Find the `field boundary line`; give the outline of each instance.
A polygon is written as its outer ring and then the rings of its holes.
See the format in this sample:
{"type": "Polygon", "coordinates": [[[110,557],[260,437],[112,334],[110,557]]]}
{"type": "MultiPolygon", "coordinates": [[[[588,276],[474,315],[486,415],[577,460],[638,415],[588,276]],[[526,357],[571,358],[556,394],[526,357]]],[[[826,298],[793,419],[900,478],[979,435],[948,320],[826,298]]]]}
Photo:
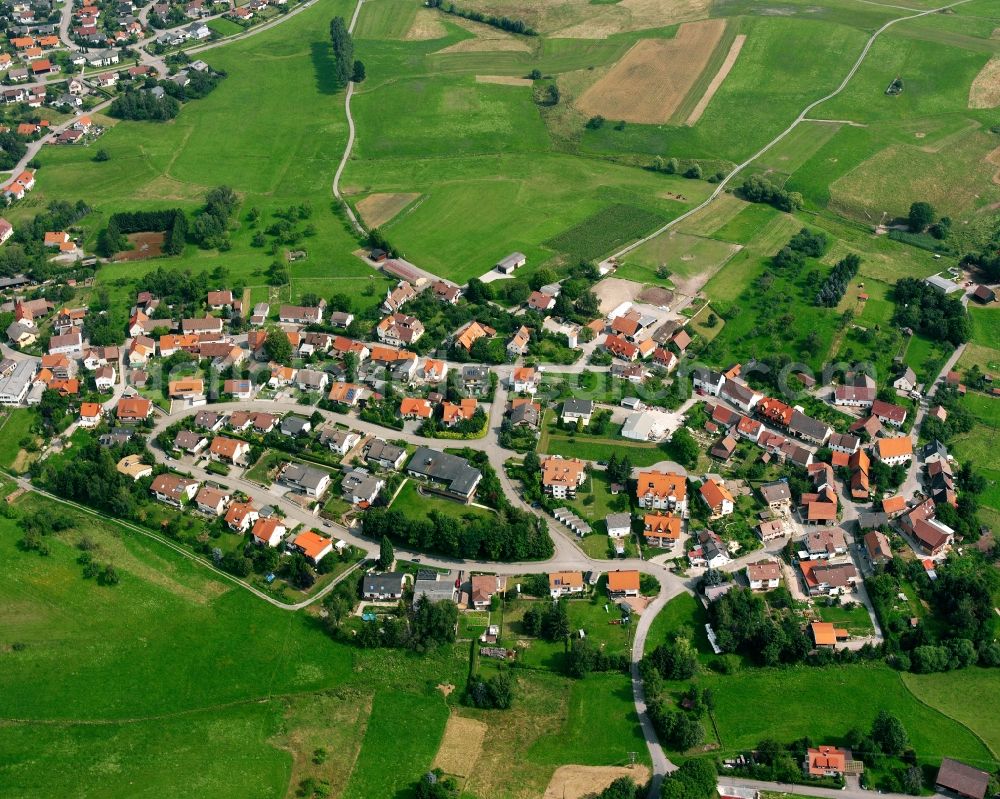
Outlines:
{"type": "Polygon", "coordinates": [[[983,737],[964,722],[946,713],[939,708],[932,706],[914,692],[904,678],[904,673],[900,673],[899,678],[908,693],[921,705],[933,712],[953,721],[961,727],[967,730],[975,739],[979,741],[994,758],[996,761],[1000,761],[1000,756],[987,742],[983,737]]]}
{"type": "Polygon", "coordinates": [[[723,193],[727,185],[747,167],[785,138],[804,120],[813,109],[841,94],[859,70],[878,37],[889,28],[897,23],[928,16],[972,1],[970,0],[957,0],[948,4],[916,13],[891,19],[878,28],[869,38],[852,66],[840,83],[832,92],[809,103],[786,128],[752,155],[737,166],[721,180],[711,195],[699,204],[667,223],[657,230],[631,244],[602,261],[602,265],[609,265],[640,246],[662,234],[709,205],[723,193]]]}

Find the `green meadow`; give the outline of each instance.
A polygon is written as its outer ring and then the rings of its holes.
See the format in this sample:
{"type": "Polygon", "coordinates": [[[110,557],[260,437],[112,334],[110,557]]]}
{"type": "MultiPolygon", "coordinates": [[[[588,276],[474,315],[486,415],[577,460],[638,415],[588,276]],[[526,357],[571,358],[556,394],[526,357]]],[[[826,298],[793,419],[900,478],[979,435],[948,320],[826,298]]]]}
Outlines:
{"type": "Polygon", "coordinates": [[[511,712],[479,711],[462,706],[461,695],[469,665],[469,645],[457,644],[423,655],[397,650],[361,650],[334,642],[324,633],[314,612],[289,613],[274,607],[155,542],[52,501],[29,495],[16,508],[68,517],[71,528],[49,537],[50,555],[21,550],[17,521],[0,517],[0,789],[2,795],[27,799],[39,795],[159,796],[166,792],[207,798],[285,797],[307,776],[328,782],[336,795],[383,799],[410,796],[412,784],[432,764],[450,712],[472,715],[487,722],[489,743],[470,779],[494,789],[487,795],[513,797],[494,758],[517,764],[525,783],[540,795],[556,767],[565,763],[608,765],[626,762],[629,750],[645,754],[626,675],[603,674],[573,681],[546,668],[518,670],[516,702],[511,712]],[[119,585],[105,586],[84,578],[77,558],[84,538],[98,563],[113,562],[121,577],[119,585]],[[328,758],[316,763],[315,749],[326,749],[328,758]]]}

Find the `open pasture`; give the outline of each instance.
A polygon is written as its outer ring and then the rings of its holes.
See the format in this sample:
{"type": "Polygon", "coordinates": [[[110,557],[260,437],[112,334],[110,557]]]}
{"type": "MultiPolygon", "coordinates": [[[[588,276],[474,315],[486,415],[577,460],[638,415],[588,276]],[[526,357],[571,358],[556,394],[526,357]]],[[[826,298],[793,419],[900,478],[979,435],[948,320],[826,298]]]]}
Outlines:
{"type": "Polygon", "coordinates": [[[726,243],[715,239],[687,234],[671,229],[627,254],[616,272],[616,276],[646,283],[662,282],[657,275],[658,268],[665,267],[674,275],[683,278],[699,277],[706,279],[716,272],[741,248],[737,245],[726,243]]]}

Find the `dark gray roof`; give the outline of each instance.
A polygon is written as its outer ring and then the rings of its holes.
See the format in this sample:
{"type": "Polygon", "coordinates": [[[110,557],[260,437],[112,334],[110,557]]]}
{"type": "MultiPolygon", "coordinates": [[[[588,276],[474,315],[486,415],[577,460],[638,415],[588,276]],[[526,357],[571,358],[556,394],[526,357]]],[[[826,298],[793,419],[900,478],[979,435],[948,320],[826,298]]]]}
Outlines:
{"type": "Polygon", "coordinates": [[[889,523],[889,519],[888,514],[880,511],[876,512],[861,512],[858,516],[858,522],[861,529],[865,530],[878,528],[889,523]]]}
{"type": "Polygon", "coordinates": [[[812,418],[798,411],[794,411],[793,415],[788,427],[789,431],[795,434],[818,440],[825,438],[830,429],[826,423],[812,418]]]}
{"type": "Polygon", "coordinates": [[[422,447],[417,449],[407,466],[408,472],[425,477],[433,481],[446,484],[451,492],[467,496],[474,491],[482,477],[481,472],[470,465],[466,459],[453,455],[422,447]]]}
{"type": "Polygon", "coordinates": [[[937,439],[934,439],[923,446],[921,452],[922,456],[925,460],[935,454],[947,460],[949,454],[945,445],[937,439]]]}
{"type": "Polygon", "coordinates": [[[565,414],[570,413],[584,415],[592,414],[593,410],[593,401],[588,399],[579,399],[571,398],[564,401],[562,413],[565,414]]]}
{"type": "Polygon", "coordinates": [[[187,450],[196,447],[203,437],[189,430],[182,430],[177,433],[174,442],[175,447],[187,450]]]}
{"type": "Polygon", "coordinates": [[[401,594],[405,578],[405,573],[391,572],[390,573],[374,574],[369,574],[365,576],[363,583],[363,594],[401,594]]]}
{"type": "Polygon", "coordinates": [[[533,403],[525,402],[510,411],[510,419],[513,424],[526,424],[535,427],[539,425],[539,412],[533,403]]]}
{"type": "Polygon", "coordinates": [[[394,463],[406,452],[403,448],[380,439],[374,439],[368,444],[367,457],[373,460],[390,462],[394,463]]]}
{"type": "Polygon", "coordinates": [[[295,416],[290,416],[281,421],[281,433],[288,435],[297,435],[311,428],[311,421],[295,416]]]}
{"type": "Polygon", "coordinates": [[[220,417],[220,414],[210,411],[200,411],[195,418],[195,424],[201,427],[210,428],[216,425],[220,417]]]}
{"type": "Polygon", "coordinates": [[[302,464],[294,463],[289,463],[284,469],[281,474],[282,479],[287,482],[307,488],[315,489],[328,475],[322,470],[302,464]]]}

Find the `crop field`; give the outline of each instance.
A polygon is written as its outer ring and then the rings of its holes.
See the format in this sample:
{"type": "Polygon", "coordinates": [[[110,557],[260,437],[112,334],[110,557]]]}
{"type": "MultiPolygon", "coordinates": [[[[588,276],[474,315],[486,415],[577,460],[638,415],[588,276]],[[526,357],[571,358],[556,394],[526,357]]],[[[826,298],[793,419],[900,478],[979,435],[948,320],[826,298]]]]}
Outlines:
{"type": "Polygon", "coordinates": [[[415,193],[407,193],[403,192],[391,194],[372,194],[356,203],[356,209],[361,215],[366,225],[372,228],[380,226],[389,221],[420,196],[415,193]]]}
{"type": "Polygon", "coordinates": [[[642,39],[601,78],[584,92],[575,103],[586,115],[601,115],[610,119],[649,124],[663,124],[672,118],[709,64],[716,49],[722,43],[726,20],[712,19],[680,26],[672,39],[642,39]]]}
{"type": "Polygon", "coordinates": [[[578,260],[592,260],[608,254],[615,248],[643,235],[666,221],[663,217],[641,208],[624,204],[616,204],[600,210],[577,225],[544,242],[551,249],[578,260]]]}
{"type": "MultiPolygon", "coordinates": [[[[421,191],[427,198],[384,226],[384,233],[414,262],[460,283],[488,272],[497,261],[514,250],[527,254],[529,271],[555,255],[545,242],[564,233],[614,203],[638,208],[637,199],[650,207],[634,213],[646,219],[641,232],[650,232],[661,218],[668,219],[681,213],[707,194],[708,184],[562,154],[534,155],[530,172],[522,171],[523,156],[510,154],[487,157],[469,157],[352,161],[346,180],[360,191],[421,191]],[[686,202],[658,198],[663,192],[684,193],[686,202]]],[[[559,240],[579,252],[612,251],[615,245],[589,239],[582,227],[573,237],[559,240]]],[[[628,239],[618,231],[608,231],[620,241],[628,239]]],[[[488,87],[509,92],[509,87],[488,87]]]]}
{"type": "Polygon", "coordinates": [[[808,102],[832,91],[846,70],[847,54],[859,52],[867,35],[846,25],[780,16],[743,17],[740,29],[747,37],[734,66],[696,124],[689,126],[628,125],[622,132],[607,126],[595,131],[585,131],[580,143],[581,151],[599,153],[639,153],[653,155],[718,159],[737,163],[759,148],[785,127],[808,102]]]}

